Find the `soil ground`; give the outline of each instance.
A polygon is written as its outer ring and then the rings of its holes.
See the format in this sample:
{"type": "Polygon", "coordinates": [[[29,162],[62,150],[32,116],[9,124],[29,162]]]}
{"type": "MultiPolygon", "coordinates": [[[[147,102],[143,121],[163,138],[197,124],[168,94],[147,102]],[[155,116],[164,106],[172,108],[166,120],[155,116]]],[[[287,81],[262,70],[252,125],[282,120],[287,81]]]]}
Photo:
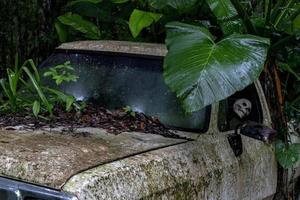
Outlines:
{"type": "Polygon", "coordinates": [[[96,106],[91,104],[87,104],[85,108],[80,112],[73,111],[69,112],[65,112],[62,108],[55,108],[54,113],[57,113],[54,117],[50,119],[42,117],[37,118],[30,114],[31,111],[18,113],[0,113],[0,127],[8,129],[15,129],[14,127],[22,125],[26,128],[32,129],[36,129],[46,127],[54,128],[55,127],[60,127],[62,126],[68,128],[69,132],[77,128],[88,127],[102,128],[113,134],[119,134],[123,132],[140,132],[156,134],[161,135],[167,137],[178,138],[182,138],[175,134],[163,125],[158,119],[153,117],[147,116],[141,113],[134,113],[134,116],[128,112],[123,109],[119,109],[114,111],[110,111],[102,107],[96,106]]]}

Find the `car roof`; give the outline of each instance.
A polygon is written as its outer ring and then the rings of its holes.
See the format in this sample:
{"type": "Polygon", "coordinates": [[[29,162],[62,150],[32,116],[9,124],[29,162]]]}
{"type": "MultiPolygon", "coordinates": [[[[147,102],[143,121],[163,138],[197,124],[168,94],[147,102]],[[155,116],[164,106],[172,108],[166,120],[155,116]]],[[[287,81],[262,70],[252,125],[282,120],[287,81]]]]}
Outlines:
{"type": "Polygon", "coordinates": [[[79,41],[67,43],[65,43],[61,45],[56,49],[61,50],[65,50],[84,51],[103,52],[118,53],[131,54],[138,55],[153,56],[164,57],[167,53],[167,49],[165,45],[164,44],[144,43],[136,42],[120,41],[101,40],[97,41],[79,41]]]}

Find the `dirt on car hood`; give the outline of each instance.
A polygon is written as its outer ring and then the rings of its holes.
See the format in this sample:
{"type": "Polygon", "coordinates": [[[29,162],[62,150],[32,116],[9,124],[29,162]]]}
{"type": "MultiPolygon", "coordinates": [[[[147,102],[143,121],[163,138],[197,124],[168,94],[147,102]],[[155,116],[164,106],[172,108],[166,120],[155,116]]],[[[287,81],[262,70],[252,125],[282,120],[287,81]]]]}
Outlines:
{"type": "Polygon", "coordinates": [[[0,130],[0,176],[8,177],[53,188],[60,189],[69,178],[76,174],[99,165],[117,160],[152,150],[185,142],[187,141],[183,139],[176,139],[168,138],[157,135],[133,132],[116,135],[111,134],[102,129],[88,128],[81,128],[72,133],[59,130],[17,131],[0,130]]]}

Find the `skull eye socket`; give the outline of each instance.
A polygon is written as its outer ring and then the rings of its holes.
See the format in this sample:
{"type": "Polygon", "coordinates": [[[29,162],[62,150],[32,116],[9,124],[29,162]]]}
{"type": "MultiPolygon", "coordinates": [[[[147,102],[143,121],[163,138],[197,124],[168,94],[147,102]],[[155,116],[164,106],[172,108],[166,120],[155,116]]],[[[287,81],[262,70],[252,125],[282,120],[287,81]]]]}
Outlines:
{"type": "Polygon", "coordinates": [[[247,105],[244,101],[242,104],[245,108],[247,105]]]}

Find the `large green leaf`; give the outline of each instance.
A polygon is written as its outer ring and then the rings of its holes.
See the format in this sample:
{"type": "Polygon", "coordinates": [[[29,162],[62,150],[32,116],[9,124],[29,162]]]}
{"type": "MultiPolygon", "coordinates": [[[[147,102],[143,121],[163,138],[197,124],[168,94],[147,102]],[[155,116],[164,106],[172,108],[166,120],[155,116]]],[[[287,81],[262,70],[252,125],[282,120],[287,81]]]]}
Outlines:
{"type": "Polygon", "coordinates": [[[62,43],[67,41],[67,37],[68,37],[67,31],[65,25],[64,25],[58,21],[56,21],[54,25],[58,36],[60,42],[62,42],[62,43]]]}
{"type": "Polygon", "coordinates": [[[225,20],[233,17],[237,15],[238,14],[231,2],[230,0],[206,0],[207,3],[214,14],[218,20],[225,20]]]}
{"type": "Polygon", "coordinates": [[[133,36],[133,37],[137,37],[141,31],[143,29],[150,26],[152,23],[156,22],[160,19],[162,15],[160,14],[149,12],[142,11],[137,9],[135,9],[132,13],[130,17],[129,24],[130,29],[133,36]]]}
{"type": "Polygon", "coordinates": [[[169,51],[165,59],[164,68],[164,75],[166,83],[182,102],[183,106],[187,112],[191,112],[196,111],[212,103],[223,99],[244,88],[257,79],[263,68],[264,62],[266,58],[269,44],[269,40],[263,38],[250,35],[244,35],[234,34],[218,42],[214,42],[213,38],[210,33],[206,29],[196,26],[175,22],[167,24],[168,32],[166,41],[169,51]]]}
{"type": "Polygon", "coordinates": [[[226,34],[238,33],[242,32],[242,26],[243,28],[242,20],[237,18],[238,14],[235,8],[231,2],[230,0],[206,0],[206,2],[217,19],[219,24],[220,24],[222,31],[226,34]]]}
{"type": "Polygon", "coordinates": [[[170,7],[182,12],[184,12],[190,9],[194,6],[195,6],[198,1],[199,0],[148,0],[150,6],[156,9],[164,9],[166,7],[170,7]]]}
{"type": "Polygon", "coordinates": [[[82,33],[83,33],[86,38],[91,39],[100,39],[100,31],[96,25],[91,22],[84,19],[79,15],[70,12],[57,18],[63,24],[69,26],[82,33]]]}

